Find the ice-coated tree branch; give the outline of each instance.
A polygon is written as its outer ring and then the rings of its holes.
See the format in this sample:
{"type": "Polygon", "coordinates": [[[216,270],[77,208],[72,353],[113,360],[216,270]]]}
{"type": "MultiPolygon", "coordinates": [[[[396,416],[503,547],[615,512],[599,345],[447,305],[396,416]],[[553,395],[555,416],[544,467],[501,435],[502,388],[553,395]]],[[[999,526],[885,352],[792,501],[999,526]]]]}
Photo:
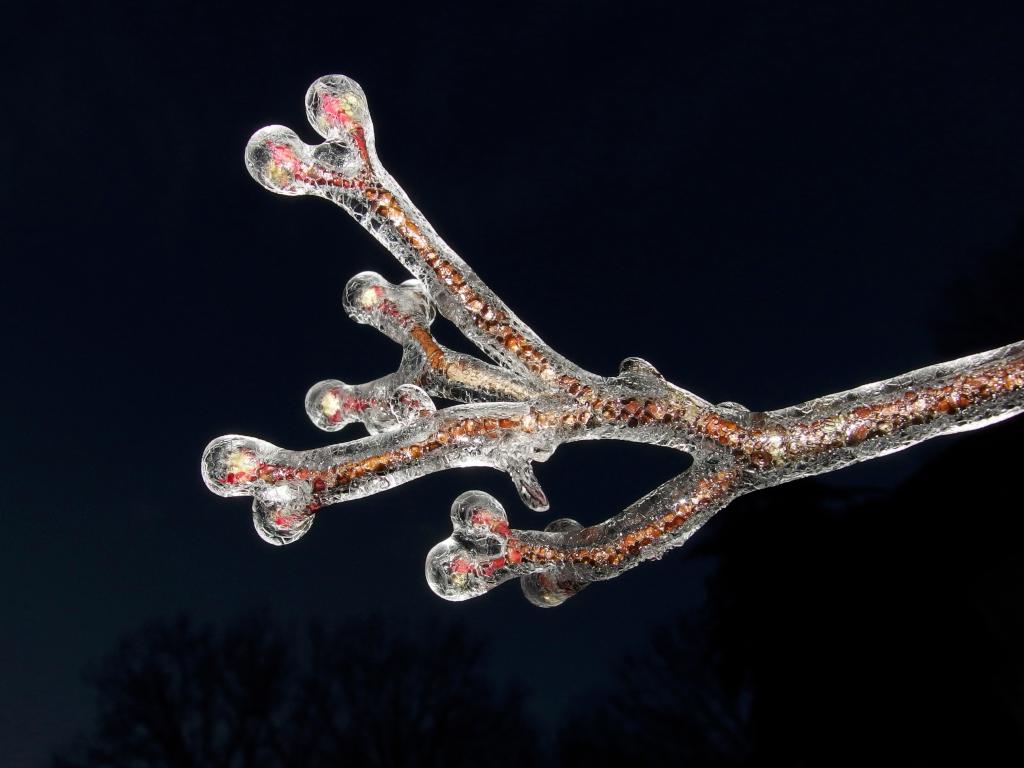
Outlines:
{"type": "Polygon", "coordinates": [[[897,451],[934,436],[977,428],[1012,416],[1024,410],[1024,341],[776,411],[755,413],[735,404],[714,405],[666,381],[647,361],[628,357],[614,378],[587,372],[554,351],[517,317],[441,239],[377,159],[366,99],[356,82],[338,75],[318,79],[305,95],[308,120],[325,141],[315,146],[303,144],[292,130],[274,125],[257,132],[246,147],[245,164],[257,182],[280,195],[320,195],[343,208],[372,233],[415,277],[397,286],[368,271],[355,276],[345,288],[344,309],[355,321],[375,327],[404,348],[397,372],[360,386],[329,380],[310,388],[305,409],[316,426],[332,431],[359,420],[370,436],[309,451],[289,451],[255,438],[231,435],[213,440],[204,453],[201,469],[207,486],[218,495],[252,495],[256,529],[271,544],[290,544],[308,531],[320,507],[376,493],[429,473],[454,467],[488,466],[508,473],[525,505],[542,512],[550,505],[532,470],[532,462],[546,460],[560,444],[585,439],[620,439],[661,445],[692,454],[693,466],[604,523],[586,528],[570,519],[557,519],[541,531],[510,529],[504,508],[491,496],[474,490],[461,495],[452,505],[453,534],[428,553],[425,574],[433,591],[456,601],[476,596],[511,578],[520,578],[526,597],[539,606],[557,605],[593,581],[611,578],[682,543],[713,514],[739,495],[897,451]],[[429,331],[436,309],[494,362],[446,350],[429,331]],[[443,397],[463,404],[437,410],[430,396],[443,397]]]}

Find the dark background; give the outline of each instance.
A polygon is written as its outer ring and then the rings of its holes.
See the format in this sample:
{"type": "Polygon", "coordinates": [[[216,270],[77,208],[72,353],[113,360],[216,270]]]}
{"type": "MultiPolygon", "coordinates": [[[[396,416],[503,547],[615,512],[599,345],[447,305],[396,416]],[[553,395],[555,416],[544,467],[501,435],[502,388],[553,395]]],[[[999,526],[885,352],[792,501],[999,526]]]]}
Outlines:
{"type": "MultiPolygon", "coordinates": [[[[548,522],[518,506],[506,477],[480,470],[436,474],[382,495],[325,510],[307,539],[283,550],[262,544],[252,529],[247,501],[217,499],[200,482],[199,455],[210,438],[235,431],[299,449],[332,441],[307,423],[301,402],[308,385],[326,377],[361,383],[394,369],[399,352],[382,336],[345,318],[339,300],[346,279],[365,268],[404,280],[396,262],[344,214],[320,200],[279,198],[257,187],[241,164],[246,138],[264,124],[286,123],[312,142],[301,99],[311,80],[334,71],[354,77],[368,93],[380,157],[444,237],[524,320],[561,352],[590,370],[611,375],[625,355],[645,356],[673,381],[709,399],[769,409],[1024,338],[1020,299],[1024,230],[1024,10],[927,2],[673,4],[625,3],[480,4],[476,7],[349,3],[240,5],[205,3],[50,4],[27,19],[7,18],[2,144],[5,345],[0,648],[0,764],[33,767],[92,731],[96,694],[84,676],[143,622],[179,617],[218,628],[255,613],[290,633],[313,619],[355,636],[365,615],[421,644],[420,666],[440,665],[436,633],[446,625],[490,649],[481,673],[488,686],[522,688],[532,731],[521,732],[551,761],[654,754],[646,735],[696,764],[782,761],[794,765],[950,757],[1020,765],[1024,755],[1024,577],[1019,495],[1022,425],[1013,421],[735,502],[683,549],[546,612],[529,606],[512,583],[467,604],[447,604],[430,594],[421,571],[426,550],[451,532],[446,509],[460,491],[479,487],[499,496],[517,528],[548,522]],[[706,726],[706,700],[728,710],[729,739],[706,726]]],[[[685,459],[640,445],[568,445],[537,470],[558,515],[597,523],[679,470],[685,459]]]]}

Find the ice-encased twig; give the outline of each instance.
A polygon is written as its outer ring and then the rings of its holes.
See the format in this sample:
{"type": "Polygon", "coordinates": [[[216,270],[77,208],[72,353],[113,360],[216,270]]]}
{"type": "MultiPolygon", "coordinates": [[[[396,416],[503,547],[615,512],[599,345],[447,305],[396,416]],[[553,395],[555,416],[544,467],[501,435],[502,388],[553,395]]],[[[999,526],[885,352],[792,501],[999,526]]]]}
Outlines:
{"type": "Polygon", "coordinates": [[[520,577],[526,597],[539,606],[557,605],[592,582],[613,577],[684,542],[710,516],[743,493],[891,453],[934,436],[980,427],[1024,410],[1024,341],[777,411],[754,413],[734,404],[715,405],[669,383],[646,361],[628,357],[615,378],[586,372],[550,348],[518,318],[440,238],[377,159],[365,97],[357,84],[341,75],[316,80],[306,95],[307,115],[325,143],[305,146],[290,129],[274,125],[255,133],[246,150],[246,168],[267,189],[286,195],[315,194],[342,206],[383,243],[416,278],[396,287],[374,273],[358,274],[346,287],[344,305],[352,319],[376,327],[404,348],[398,371],[368,384],[353,386],[332,379],[314,386],[307,395],[306,408],[315,424],[331,431],[360,420],[372,436],[310,451],[287,451],[255,438],[228,436],[212,441],[203,456],[203,476],[210,489],[222,495],[252,495],[256,529],[270,543],[287,544],[305,534],[321,506],[373,494],[433,471],[460,466],[490,466],[509,473],[524,504],[542,511],[549,506],[530,463],[545,460],[561,443],[584,439],[622,439],[662,445],[693,454],[692,467],[601,525],[584,527],[570,519],[558,519],[542,531],[510,529],[505,511],[493,497],[474,490],[460,496],[452,507],[453,535],[431,550],[425,566],[429,585],[441,597],[458,600],[476,596],[513,577],[520,577]],[[429,332],[435,307],[498,365],[445,349],[429,332]],[[471,404],[436,410],[430,394],[471,404]]]}

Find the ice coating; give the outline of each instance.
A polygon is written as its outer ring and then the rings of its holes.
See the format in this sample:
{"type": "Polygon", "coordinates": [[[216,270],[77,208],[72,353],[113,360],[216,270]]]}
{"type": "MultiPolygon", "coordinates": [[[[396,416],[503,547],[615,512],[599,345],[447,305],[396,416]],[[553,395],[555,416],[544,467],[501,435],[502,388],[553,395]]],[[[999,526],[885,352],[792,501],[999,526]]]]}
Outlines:
{"type": "Polygon", "coordinates": [[[293,543],[307,532],[313,524],[315,507],[311,502],[309,490],[302,482],[273,485],[261,493],[254,494],[253,511],[253,521],[257,532],[264,541],[278,546],[293,543]]]}
{"type": "Polygon", "coordinates": [[[539,530],[512,528],[503,505],[488,494],[473,490],[458,496],[451,509],[452,534],[428,553],[425,570],[430,589],[448,600],[467,600],[517,577],[529,602],[544,607],[557,606],[593,582],[614,577],[685,542],[707,519],[739,495],[901,450],[930,437],[977,428],[1019,414],[1024,407],[1024,341],[776,411],[752,412],[737,403],[713,404],[668,382],[647,360],[627,358],[612,378],[588,373],[554,351],[526,326],[436,234],[377,158],[367,102],[361,88],[347,76],[335,75],[318,79],[306,93],[306,114],[324,143],[308,145],[286,126],[270,126],[255,133],[245,150],[245,167],[262,186],[283,195],[318,195],[342,207],[382,243],[414,277],[396,286],[374,272],[360,272],[344,287],[342,304],[351,319],[375,328],[403,348],[398,370],[374,381],[353,385],[332,379],[313,385],[305,399],[306,412],[317,427],[331,432],[359,422],[370,435],[313,450],[290,451],[255,438],[231,435],[212,440],[203,455],[202,474],[209,489],[222,496],[253,496],[253,521],[260,536],[274,545],[290,544],[305,534],[325,506],[382,491],[432,472],[462,466],[488,466],[508,474],[523,505],[542,513],[551,505],[531,466],[548,458],[560,444],[583,439],[620,439],[655,444],[692,454],[692,467],[601,524],[585,527],[565,517],[539,530]],[[492,361],[447,350],[430,333],[437,312],[450,321],[492,361]],[[462,404],[437,410],[432,397],[442,397],[462,404]]]}
{"type": "Polygon", "coordinates": [[[479,491],[469,491],[456,498],[451,509],[453,532],[452,536],[436,545],[427,555],[425,571],[428,584],[437,595],[450,600],[464,600],[482,594],[503,580],[498,574],[507,571],[519,561],[516,550],[508,547],[509,528],[507,516],[501,504],[490,495],[479,491]]]}
{"type": "MultiPolygon", "coordinates": [[[[556,607],[586,587],[589,581],[575,578],[571,570],[561,569],[536,570],[521,577],[520,581],[522,590],[528,601],[539,607],[556,607]]],[[[545,527],[544,531],[562,534],[565,538],[579,533],[584,527],[576,521],[568,518],[564,518],[553,521],[545,527]]],[[[560,546],[565,549],[565,540],[560,546]]]]}

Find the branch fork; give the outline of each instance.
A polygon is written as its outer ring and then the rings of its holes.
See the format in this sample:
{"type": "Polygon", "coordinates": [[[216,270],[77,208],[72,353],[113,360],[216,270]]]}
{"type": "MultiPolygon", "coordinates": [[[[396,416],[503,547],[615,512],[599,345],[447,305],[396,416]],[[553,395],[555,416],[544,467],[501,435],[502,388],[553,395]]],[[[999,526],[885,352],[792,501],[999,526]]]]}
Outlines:
{"type": "Polygon", "coordinates": [[[585,439],[629,440],[660,445],[693,455],[693,466],[602,524],[586,527],[564,517],[539,530],[511,528],[503,506],[489,494],[469,490],[451,506],[453,533],[427,555],[426,576],[432,591],[449,600],[468,600],[516,577],[529,601],[543,608],[558,605],[594,581],[612,578],[681,544],[712,515],[739,495],[900,450],[930,437],[981,427],[1024,411],[1024,341],[776,411],[755,413],[734,402],[714,405],[666,381],[649,362],[628,357],[613,378],[587,372],[556,352],[524,324],[438,235],[379,161],[366,98],[356,82],[337,74],[316,80],[306,94],[306,114],[323,143],[308,146],[289,128],[274,125],[256,132],[246,148],[245,164],[254,179],[276,194],[321,196],[347,211],[409,269],[414,278],[396,286],[372,271],[355,275],[345,287],[343,307],[354,321],[372,326],[403,348],[397,371],[358,386],[331,379],[314,385],[306,395],[305,408],[314,425],[332,433],[358,421],[369,436],[309,451],[289,451],[255,438],[228,434],[211,442],[202,456],[202,475],[209,489],[222,496],[253,496],[253,521],[260,536],[272,544],[291,544],[306,533],[323,506],[380,492],[434,471],[465,466],[487,466],[508,473],[524,506],[545,512],[550,504],[532,469],[532,462],[546,460],[560,444],[585,439]],[[489,360],[455,352],[438,343],[429,330],[437,312],[455,325],[489,360]],[[437,410],[434,397],[460,404],[437,410]]]}

